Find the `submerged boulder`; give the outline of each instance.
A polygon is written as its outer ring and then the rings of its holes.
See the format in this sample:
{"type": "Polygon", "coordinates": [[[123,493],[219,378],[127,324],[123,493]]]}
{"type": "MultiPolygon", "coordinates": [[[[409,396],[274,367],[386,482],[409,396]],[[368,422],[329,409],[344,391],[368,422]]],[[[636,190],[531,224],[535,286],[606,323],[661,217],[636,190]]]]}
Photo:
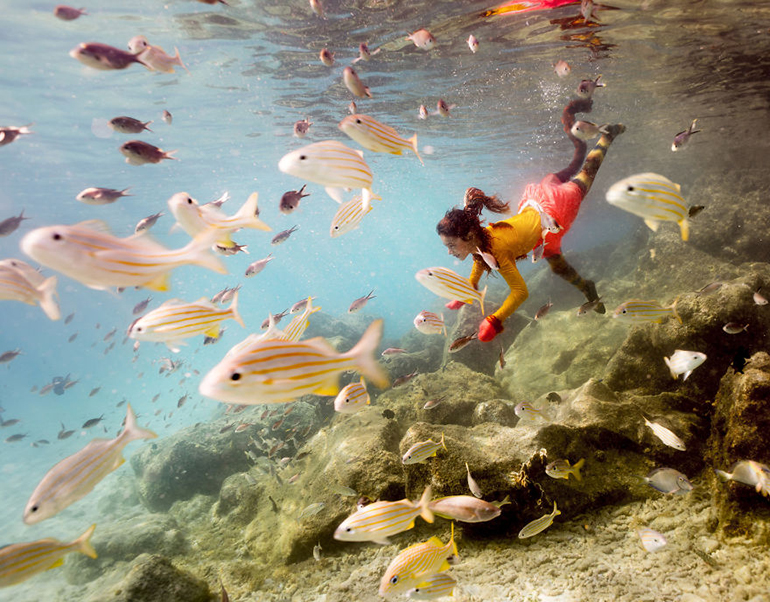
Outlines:
{"type": "Polygon", "coordinates": [[[95,595],[88,602],[211,602],[211,593],[207,584],[189,573],[177,568],[166,557],[159,555],[143,554],[135,560],[123,581],[113,588],[111,592],[95,595]]]}
{"type": "MultiPolygon", "coordinates": [[[[752,356],[740,372],[731,369],[722,379],[715,403],[715,410],[708,442],[708,460],[715,469],[730,472],[737,461],[752,460],[770,466],[770,439],[767,434],[770,430],[770,356],[765,352],[758,352],[752,356]]],[[[720,530],[726,535],[733,536],[737,535],[753,537],[766,544],[770,541],[770,504],[752,487],[739,483],[722,481],[711,473],[710,480],[714,494],[714,516],[720,530]]]]}

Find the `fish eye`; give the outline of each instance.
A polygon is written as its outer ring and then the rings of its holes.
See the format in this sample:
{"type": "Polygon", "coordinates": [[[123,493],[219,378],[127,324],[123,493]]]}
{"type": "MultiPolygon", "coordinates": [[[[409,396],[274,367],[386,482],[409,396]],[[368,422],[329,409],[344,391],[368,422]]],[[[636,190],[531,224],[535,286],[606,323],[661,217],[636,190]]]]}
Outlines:
{"type": "Polygon", "coordinates": [[[627,191],[630,192],[635,190],[634,186],[630,185],[627,187],[627,191]]]}
{"type": "Polygon", "coordinates": [[[187,199],[187,203],[189,204],[193,204],[193,200],[192,198],[188,196],[187,199]]]}
{"type": "Polygon", "coordinates": [[[32,512],[37,512],[39,508],[36,504],[35,506],[34,506],[29,510],[32,512]]]}
{"type": "Polygon", "coordinates": [[[134,329],[138,332],[141,332],[142,331],[142,327],[140,326],[138,326],[134,329]]]}
{"type": "Polygon", "coordinates": [[[399,576],[395,575],[390,579],[390,583],[395,585],[398,581],[398,577],[399,576]]]}
{"type": "Polygon", "coordinates": [[[52,239],[58,241],[62,239],[63,238],[60,234],[56,233],[55,232],[52,236],[52,239]]]}
{"type": "Polygon", "coordinates": [[[356,119],[356,123],[358,124],[362,123],[360,119],[356,119]]]}
{"type": "Polygon", "coordinates": [[[430,271],[428,271],[427,274],[429,276],[433,276],[433,273],[430,271]]]}
{"type": "Polygon", "coordinates": [[[308,157],[305,155],[300,155],[299,158],[299,160],[304,160],[308,157]]]}
{"type": "Polygon", "coordinates": [[[236,381],[240,380],[241,376],[241,374],[237,372],[234,372],[230,377],[232,381],[236,381]]]}

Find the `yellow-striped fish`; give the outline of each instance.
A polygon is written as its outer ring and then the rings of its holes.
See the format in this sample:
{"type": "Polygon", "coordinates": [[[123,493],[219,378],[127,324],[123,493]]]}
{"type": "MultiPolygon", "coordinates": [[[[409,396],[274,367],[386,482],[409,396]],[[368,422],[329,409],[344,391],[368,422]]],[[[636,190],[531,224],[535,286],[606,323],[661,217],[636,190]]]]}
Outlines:
{"type": "Polygon", "coordinates": [[[382,320],[374,320],[366,330],[357,344],[349,352],[339,353],[322,337],[297,342],[282,340],[259,340],[251,344],[240,343],[238,353],[229,354],[203,378],[198,389],[202,395],[227,403],[256,404],[288,402],[307,394],[336,396],[339,392],[338,379],[340,373],[349,370],[358,370],[379,388],[388,387],[389,379],[377,362],[375,355],[382,336],[382,320]]]}
{"type": "Polygon", "coordinates": [[[636,530],[642,545],[647,552],[656,552],[663,548],[667,543],[665,536],[655,530],[648,528],[641,528],[636,530]]]}
{"type": "Polygon", "coordinates": [[[416,586],[407,592],[407,598],[414,600],[434,600],[448,596],[453,596],[453,592],[458,582],[450,575],[442,572],[429,576],[416,586]]]}
{"type": "Polygon", "coordinates": [[[413,322],[416,329],[423,334],[444,334],[446,337],[446,330],[443,315],[439,315],[429,311],[423,310],[414,318],[413,322]]]}
{"type": "Polygon", "coordinates": [[[119,436],[113,439],[95,439],[88,443],[83,449],[64,459],[51,468],[35,489],[26,506],[23,519],[26,524],[34,524],[53,516],[62,510],[85,496],[106,476],[124,463],[122,452],[126,445],[134,440],[155,438],[156,434],[149,430],[139,427],[130,404],[127,404],[127,412],[124,430],[119,436]]]}
{"type": "Polygon", "coordinates": [[[615,309],[612,317],[622,322],[635,324],[648,322],[661,323],[668,317],[673,316],[682,324],[682,321],[676,310],[677,297],[672,305],[667,307],[662,306],[656,301],[631,300],[622,304],[615,309]]]}
{"type": "MultiPolygon", "coordinates": [[[[333,239],[358,228],[364,216],[372,210],[372,206],[368,205],[365,209],[361,195],[356,195],[350,200],[340,205],[331,223],[330,234],[333,239]]],[[[379,196],[373,195],[373,199],[382,200],[379,196]]]]}
{"type": "Polygon", "coordinates": [[[139,341],[162,342],[173,352],[178,352],[183,340],[200,335],[218,338],[221,324],[225,319],[233,319],[245,328],[244,322],[238,312],[238,291],[234,292],[231,305],[227,308],[221,308],[204,296],[191,304],[175,298],[169,300],[132,323],[128,330],[128,336],[139,341]]]}
{"type": "Polygon", "coordinates": [[[366,149],[376,152],[384,152],[401,156],[403,149],[413,150],[420,162],[424,164],[419,154],[416,133],[409,139],[402,138],[393,127],[384,124],[369,116],[360,114],[354,114],[346,117],[339,123],[338,128],[366,149]]]}
{"type": "Polygon", "coordinates": [[[482,315],[484,312],[484,298],[486,294],[486,286],[483,291],[479,291],[472,286],[469,280],[460,276],[450,269],[441,267],[433,267],[418,271],[415,276],[417,281],[434,293],[442,297],[452,300],[458,300],[471,305],[475,300],[480,304],[482,315]]]}
{"type": "Polygon", "coordinates": [[[321,307],[312,307],[312,297],[309,297],[306,302],[304,311],[300,314],[294,317],[283,331],[283,333],[278,337],[289,341],[299,341],[309,324],[309,316],[321,310],[321,307]]]}
{"type": "Polygon", "coordinates": [[[532,537],[547,529],[553,522],[554,518],[561,513],[557,508],[556,502],[554,501],[553,513],[542,516],[536,520],[532,521],[522,528],[517,537],[521,539],[532,537]]]}
{"type": "Polygon", "coordinates": [[[335,411],[340,413],[351,414],[356,413],[364,409],[370,402],[370,397],[366,388],[366,384],[362,376],[359,382],[353,382],[345,386],[340,392],[335,399],[334,404],[335,411]]]}
{"type": "Polygon", "coordinates": [[[607,201],[611,204],[643,218],[646,225],[655,232],[658,228],[661,221],[673,221],[679,225],[682,240],[687,242],[689,235],[688,208],[681,194],[681,187],[664,176],[652,173],[643,173],[631,176],[612,185],[606,194],[607,201]]]}
{"type": "Polygon", "coordinates": [[[333,140],[327,140],[308,145],[285,155],[279,162],[279,170],[290,175],[323,185],[327,193],[337,202],[342,203],[342,189],[361,188],[364,212],[368,210],[373,194],[371,189],[373,180],[372,172],[363,157],[363,152],[351,148],[340,142],[333,140]]]}
{"type": "MultiPolygon", "coordinates": [[[[0,300],[8,300],[19,301],[31,305],[39,305],[51,320],[57,320],[61,317],[57,297],[57,279],[54,275],[45,280],[38,272],[38,277],[31,281],[25,271],[11,266],[7,263],[0,265],[0,300]]],[[[4,260],[4,262],[16,261],[20,260],[4,260]]],[[[36,273],[30,266],[24,264],[36,273]]]]}
{"type": "Polygon", "coordinates": [[[580,470],[585,463],[585,459],[581,458],[575,465],[570,465],[569,460],[565,459],[556,460],[548,464],[545,469],[546,474],[551,477],[569,480],[570,475],[574,475],[577,481],[582,481],[580,470]]]}
{"type": "Polygon", "coordinates": [[[429,508],[431,493],[431,487],[427,486],[419,501],[415,502],[405,499],[398,501],[378,501],[360,508],[341,523],[334,532],[334,538],[341,541],[360,542],[373,542],[383,545],[390,544],[388,537],[413,528],[417,516],[421,516],[426,522],[432,523],[434,519],[433,513],[429,508]]]}
{"type": "Polygon", "coordinates": [[[67,543],[51,538],[44,539],[33,542],[13,544],[0,548],[0,588],[18,584],[37,574],[62,565],[64,555],[76,551],[93,558],[98,556],[89,541],[97,525],[92,525],[86,532],[73,542],[67,543]]]}
{"type": "Polygon", "coordinates": [[[218,206],[210,204],[201,205],[186,192],[180,192],[175,194],[167,200],[168,207],[182,229],[193,238],[207,230],[214,230],[220,233],[214,244],[231,249],[235,244],[231,238],[231,234],[239,229],[246,228],[268,231],[272,229],[258,218],[258,196],[256,192],[252,193],[242,207],[232,216],[225,215],[218,206]]]}
{"type": "Polygon", "coordinates": [[[119,238],[111,234],[107,225],[99,220],[91,220],[73,225],[61,225],[45,227],[34,230],[25,235],[21,242],[21,249],[37,262],[60,272],[91,288],[102,290],[112,287],[143,287],[160,291],[169,290],[169,274],[174,268],[184,265],[198,265],[222,274],[228,273],[220,259],[211,253],[209,249],[219,234],[207,231],[181,249],[170,250],[152,240],[145,231],[125,238],[119,238]]]}
{"type": "Polygon", "coordinates": [[[538,407],[527,401],[523,401],[515,406],[514,411],[522,423],[527,423],[532,424],[542,420],[549,423],[552,419],[547,407],[538,407]]]}
{"type": "Polygon", "coordinates": [[[447,451],[444,440],[444,434],[442,431],[442,437],[438,443],[429,439],[429,440],[412,445],[402,458],[402,463],[406,465],[420,463],[436,455],[439,448],[443,447],[447,451]]]}
{"type": "Polygon", "coordinates": [[[458,550],[454,541],[454,523],[451,523],[451,536],[447,544],[443,544],[436,536],[425,542],[416,544],[407,548],[398,554],[391,562],[381,580],[379,594],[384,597],[391,597],[405,592],[416,587],[424,581],[426,577],[451,569],[451,563],[456,563],[459,558],[458,550]]]}

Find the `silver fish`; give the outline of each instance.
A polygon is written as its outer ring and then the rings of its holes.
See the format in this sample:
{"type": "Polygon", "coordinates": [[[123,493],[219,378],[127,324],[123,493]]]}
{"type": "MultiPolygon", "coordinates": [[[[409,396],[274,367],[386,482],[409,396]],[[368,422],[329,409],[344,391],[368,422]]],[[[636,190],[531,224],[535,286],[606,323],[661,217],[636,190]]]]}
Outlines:
{"type": "Polygon", "coordinates": [[[310,196],[310,194],[303,194],[307,185],[303,185],[299,190],[294,190],[286,192],[282,195],[279,205],[279,210],[284,214],[288,214],[298,208],[300,203],[301,199],[310,196]]]}
{"type": "Polygon", "coordinates": [[[275,235],[271,241],[271,245],[277,245],[282,243],[286,241],[291,235],[294,232],[299,228],[295,224],[291,229],[282,231],[275,235]]]}
{"type": "Polygon", "coordinates": [[[669,429],[655,422],[648,421],[646,417],[644,417],[645,425],[649,427],[658,438],[666,445],[680,451],[686,451],[686,447],[683,441],[669,429]]]}
{"type": "Polygon", "coordinates": [[[468,463],[466,462],[467,477],[467,481],[469,488],[474,496],[477,498],[482,498],[483,496],[481,489],[477,483],[472,477],[470,472],[468,463]]]}
{"type": "Polygon", "coordinates": [[[646,483],[658,491],[667,494],[685,494],[692,490],[693,486],[684,474],[672,468],[665,467],[652,470],[644,479],[646,483]]]}
{"type": "Polygon", "coordinates": [[[671,150],[675,152],[681,149],[688,143],[690,138],[693,134],[701,132],[703,130],[696,130],[695,127],[698,119],[693,119],[692,123],[687,130],[677,133],[673,141],[671,146],[671,150]]]}
{"type": "Polygon", "coordinates": [[[17,216],[13,216],[6,219],[0,222],[0,236],[7,236],[11,234],[17,230],[23,220],[30,219],[30,218],[24,216],[24,210],[17,216]]]}
{"type": "Polygon", "coordinates": [[[164,215],[163,211],[143,218],[136,224],[135,229],[135,233],[141,232],[147,230],[153,226],[160,217],[164,215]]]}
{"type": "Polygon", "coordinates": [[[600,83],[599,81],[602,75],[598,75],[595,80],[587,79],[582,80],[578,86],[577,91],[577,95],[582,98],[590,98],[597,87],[605,87],[605,83],[600,83]]]}
{"type": "Polygon", "coordinates": [[[364,307],[370,299],[377,297],[373,295],[374,288],[370,293],[353,301],[349,307],[348,313],[354,313],[358,311],[364,307]]]}

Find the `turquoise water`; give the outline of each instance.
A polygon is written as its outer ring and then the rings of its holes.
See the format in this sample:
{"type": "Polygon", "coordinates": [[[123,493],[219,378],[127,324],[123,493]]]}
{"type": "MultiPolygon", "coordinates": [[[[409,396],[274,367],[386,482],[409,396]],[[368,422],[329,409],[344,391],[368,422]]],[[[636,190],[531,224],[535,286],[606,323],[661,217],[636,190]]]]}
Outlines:
{"type": "MultiPolygon", "coordinates": [[[[763,2],[615,2],[598,10],[602,22],[588,28],[577,22],[578,4],[544,12],[481,18],[489,2],[326,2],[327,20],[316,18],[305,1],[238,1],[213,7],[186,1],[93,2],[88,15],[70,23],[53,18],[51,5],[23,0],[5,0],[0,41],[1,126],[34,123],[33,134],[0,149],[0,219],[23,212],[30,217],[13,235],[0,239],[0,257],[24,257],[17,244],[25,233],[40,226],[103,218],[119,235],[128,235],[140,218],[164,210],[152,234],[170,248],[184,245],[189,237],[175,230],[165,203],[172,194],[184,190],[204,203],[229,191],[226,213],[233,213],[254,190],[260,194],[260,217],[276,232],[298,225],[298,230],[283,246],[271,247],[269,233],[245,230],[233,237],[250,251],[227,259],[227,277],[193,267],[175,270],[169,293],[128,290],[121,294],[91,290],[61,275],[58,286],[62,316],[76,314],[70,324],[48,321],[39,308],[3,301],[0,352],[21,347],[23,354],[0,369],[3,418],[22,420],[0,434],[28,433],[22,442],[1,444],[3,541],[27,541],[52,535],[68,540],[81,530],[56,518],[28,528],[20,518],[30,492],[51,464],[81,448],[102,426],[84,434],[78,425],[104,414],[104,429],[113,437],[126,413],[119,401],[128,400],[160,436],[209,418],[222,407],[197,395],[197,381],[231,346],[258,328],[264,318],[311,294],[327,314],[343,315],[351,302],[374,288],[376,296],[365,311],[383,318],[390,342],[411,330],[413,317],[422,309],[436,307],[436,298],[414,280],[416,270],[440,264],[466,274],[471,267],[449,258],[435,233],[435,224],[471,185],[516,202],[526,184],[565,166],[573,148],[560,129],[561,110],[582,78],[601,76],[607,87],[596,91],[592,122],[625,122],[628,132],[612,147],[578,219],[564,243],[565,252],[579,252],[607,242],[621,244],[628,233],[644,227],[639,220],[605,203],[603,194],[614,181],[640,171],[660,172],[682,184],[683,192],[702,173],[751,169],[766,162],[770,11],[763,2]],[[356,100],[359,109],[409,135],[416,131],[425,167],[410,152],[400,156],[364,153],[375,175],[373,191],[383,197],[358,230],[332,240],[327,230],[338,205],[317,184],[308,184],[309,197],[288,217],[277,210],[281,194],[304,183],[276,169],[282,155],[309,143],[331,138],[358,147],[336,128],[352,97],[342,83],[341,71],[355,56],[360,42],[383,51],[355,67],[375,98],[356,100]],[[123,334],[133,318],[131,308],[150,293],[154,306],[174,296],[190,301],[241,282],[240,308],[248,329],[229,322],[224,341],[206,348],[196,339],[175,356],[161,346],[143,343],[136,359],[123,334]],[[191,73],[153,74],[136,65],[124,71],[95,71],[68,57],[68,51],[83,41],[98,41],[122,48],[138,33],[170,52],[176,46],[191,73]],[[176,152],[177,160],[139,167],[126,164],[116,147],[134,137],[176,152]],[[74,197],[88,186],[131,188],[131,195],[105,207],[80,204],[74,197]],[[153,132],[135,136],[105,130],[104,122],[120,114],[152,122],[153,132]],[[696,117],[702,130],[682,153],[671,154],[670,141],[696,117]],[[430,53],[416,48],[403,37],[422,26],[431,30],[439,42],[430,53]],[[30,391],[68,373],[78,384],[61,396],[30,391]],[[456,106],[449,117],[417,118],[420,103],[432,111],[439,97],[456,106]],[[183,358],[186,364],[170,378],[157,373],[159,358],[183,358]],[[248,264],[272,252],[276,259],[251,280],[242,275],[248,264]],[[314,124],[304,141],[292,136],[292,123],[307,116],[314,124]],[[562,80],[551,67],[559,58],[569,62],[573,71],[562,80]],[[323,46],[337,54],[331,69],[317,59],[323,46]],[[105,354],[104,336],[115,327],[115,348],[105,354]],[[77,434],[62,442],[56,439],[62,423],[77,434]],[[464,41],[472,32],[481,43],[473,55],[464,41]],[[164,108],[173,114],[172,126],[160,121],[164,108]],[[51,440],[51,446],[31,448],[36,439],[51,440]],[[187,392],[191,399],[177,410],[177,399],[187,392]]],[[[521,266],[526,277],[545,266],[521,266]]],[[[9,588],[0,598],[19,600],[9,588]]],[[[100,518],[82,516],[84,527],[100,518]]]]}

